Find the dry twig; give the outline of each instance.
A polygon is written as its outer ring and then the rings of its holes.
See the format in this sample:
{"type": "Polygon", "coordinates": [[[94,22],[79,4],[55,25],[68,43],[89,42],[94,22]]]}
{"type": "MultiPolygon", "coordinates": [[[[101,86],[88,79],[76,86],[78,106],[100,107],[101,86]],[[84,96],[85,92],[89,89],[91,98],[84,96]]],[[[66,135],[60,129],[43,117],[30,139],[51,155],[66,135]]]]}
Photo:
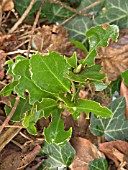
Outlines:
{"type": "Polygon", "coordinates": [[[25,19],[32,8],[36,1],[37,0],[32,0],[29,5],[25,12],[24,13],[21,17],[9,31],[9,33],[13,33],[23,21],[25,19]]]}
{"type": "Polygon", "coordinates": [[[14,106],[11,111],[9,115],[7,117],[3,123],[0,127],[0,135],[2,131],[6,125],[7,125],[14,113],[20,100],[20,97],[16,97],[16,100],[14,106]]]}

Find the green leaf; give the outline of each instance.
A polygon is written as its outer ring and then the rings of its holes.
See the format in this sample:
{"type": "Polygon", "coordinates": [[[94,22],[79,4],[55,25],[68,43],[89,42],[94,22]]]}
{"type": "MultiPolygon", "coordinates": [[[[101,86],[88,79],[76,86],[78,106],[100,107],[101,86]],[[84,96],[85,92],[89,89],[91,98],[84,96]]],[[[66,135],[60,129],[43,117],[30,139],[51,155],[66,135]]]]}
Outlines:
{"type": "Polygon", "coordinates": [[[124,78],[124,81],[127,86],[128,86],[128,70],[127,70],[121,74],[122,78],[124,78]]]}
{"type": "Polygon", "coordinates": [[[102,158],[99,158],[94,160],[90,162],[89,163],[89,170],[95,170],[93,169],[98,170],[108,170],[108,163],[106,159],[102,158]]]}
{"type": "Polygon", "coordinates": [[[37,135],[37,131],[35,125],[37,122],[43,115],[41,111],[37,111],[34,109],[33,111],[33,109],[27,113],[26,114],[22,123],[25,128],[26,128],[29,133],[33,135],[37,135]]]}
{"type": "Polygon", "coordinates": [[[70,91],[70,87],[71,83],[69,80],[64,77],[67,72],[68,74],[69,67],[64,58],[60,54],[55,52],[51,52],[48,56],[42,56],[39,54],[33,55],[30,60],[31,70],[31,77],[35,84],[43,90],[45,90],[49,92],[50,93],[56,93],[58,94],[60,92],[67,92],[71,93],[70,91]]]}
{"type": "Polygon", "coordinates": [[[101,70],[102,66],[98,65],[93,65],[95,66],[89,67],[87,68],[82,71],[78,74],[74,74],[73,72],[69,72],[69,73],[68,75],[71,80],[78,82],[84,83],[87,79],[96,81],[103,80],[105,78],[105,74],[101,74],[99,71],[101,70]]]}
{"type": "MultiPolygon", "coordinates": [[[[23,1],[19,0],[15,0],[17,1],[14,1],[15,8],[20,15],[24,15],[23,14],[28,7],[31,1],[32,0],[21,0],[23,1]]],[[[35,4],[33,5],[31,10],[27,16],[27,18],[29,18],[33,16],[34,16],[34,14],[38,11],[41,4],[41,0],[36,0],[35,4]]]]}
{"type": "Polygon", "coordinates": [[[93,134],[97,136],[101,136],[104,135],[106,140],[108,141],[117,140],[127,140],[128,138],[128,121],[125,117],[125,112],[126,102],[124,97],[120,97],[118,98],[108,105],[108,107],[113,113],[110,119],[104,119],[100,117],[97,118],[95,115],[92,115],[91,118],[90,129],[93,134]]]}
{"type": "MultiPolygon", "coordinates": [[[[74,39],[83,43],[87,40],[86,39],[85,34],[87,30],[93,26],[92,20],[90,16],[77,15],[74,17],[66,23],[63,27],[67,29],[69,34],[69,37],[72,39],[74,39]]],[[[88,14],[94,15],[98,13],[102,8],[104,1],[105,0],[100,0],[99,3],[96,4],[87,9],[86,7],[90,6],[93,3],[97,1],[95,0],[82,0],[81,3],[77,9],[78,11],[83,10],[83,12],[87,13],[88,14]]]]}
{"type": "Polygon", "coordinates": [[[86,47],[85,48],[84,44],[78,41],[71,39],[70,40],[76,47],[77,48],[78,48],[86,52],[88,51],[86,47]]]}
{"type": "Polygon", "coordinates": [[[58,105],[56,101],[50,98],[44,98],[44,100],[43,98],[41,102],[36,102],[35,105],[38,111],[39,111],[43,110],[44,114],[44,115],[46,118],[50,116],[50,115],[55,108],[56,110],[58,105]]]}
{"type": "Polygon", "coordinates": [[[104,107],[103,107],[98,103],[94,101],[83,99],[78,99],[78,101],[76,105],[72,106],[66,106],[66,108],[70,110],[72,112],[76,111],[77,112],[81,112],[79,113],[84,112],[87,114],[91,112],[98,116],[102,116],[102,117],[106,118],[110,117],[112,113],[108,108],[104,107]]]}
{"type": "Polygon", "coordinates": [[[118,25],[121,28],[128,28],[128,21],[127,23],[128,19],[128,1],[126,0],[106,0],[101,11],[100,12],[95,18],[94,22],[97,24],[104,24],[102,23],[114,24],[118,25]]]}
{"type": "Polygon", "coordinates": [[[69,165],[73,162],[75,154],[75,150],[74,149],[69,142],[67,142],[63,145],[59,145],[59,146],[55,144],[49,144],[45,142],[43,147],[40,153],[40,155],[47,155],[48,157],[48,159],[44,162],[40,168],[41,170],[43,169],[62,170],[66,170],[69,165]]]}
{"type": "Polygon", "coordinates": [[[81,63],[83,65],[88,64],[86,65],[90,66],[94,65],[94,59],[97,54],[97,48],[101,46],[106,47],[108,45],[108,41],[110,38],[115,41],[117,40],[119,34],[119,30],[117,26],[116,25],[112,25],[108,26],[109,27],[105,30],[101,25],[93,27],[85,33],[87,34],[86,35],[89,41],[90,47],[89,51],[85,59],[81,60],[80,64],[81,63]]]}
{"type": "Polygon", "coordinates": [[[29,61],[28,59],[24,59],[26,60],[19,61],[15,66],[13,69],[13,72],[14,74],[19,76],[20,77],[18,81],[18,83],[14,88],[14,90],[18,95],[19,96],[23,98],[25,98],[24,93],[25,91],[29,92],[30,96],[30,103],[32,104],[37,101],[42,99],[43,98],[52,96],[46,92],[42,90],[34,84],[35,83],[31,80],[29,68],[29,61]]]}
{"type": "MultiPolygon", "coordinates": [[[[29,103],[28,97],[27,99],[23,99],[21,98],[13,115],[11,119],[11,120],[16,122],[21,120],[24,116],[24,115],[27,111],[31,109],[31,107],[32,107],[29,103]]],[[[5,106],[5,111],[7,116],[8,116],[12,109],[12,108],[7,107],[9,106],[5,106]]],[[[14,106],[15,100],[16,99],[11,99],[13,100],[10,100],[12,106],[14,106]]]]}
{"type": "Polygon", "coordinates": [[[44,3],[43,4],[43,9],[41,13],[41,16],[45,16],[50,22],[58,22],[63,21],[70,17],[70,16],[74,14],[74,12],[73,12],[70,10],[69,10],[61,5],[57,4],[53,2],[46,2],[44,3]]]}
{"type": "Polygon", "coordinates": [[[97,92],[98,91],[102,91],[107,88],[107,85],[105,83],[101,82],[94,82],[94,84],[97,92]]]}
{"type": "Polygon", "coordinates": [[[44,132],[45,139],[48,143],[52,144],[51,143],[59,144],[57,145],[63,144],[65,143],[67,139],[71,137],[72,131],[71,127],[68,131],[65,131],[64,128],[64,123],[62,119],[61,118],[61,111],[63,111],[59,109],[55,111],[52,114],[52,122],[51,122],[49,127],[46,129],[45,127],[44,132]]]}
{"type": "Polygon", "coordinates": [[[15,86],[17,85],[18,81],[13,81],[15,82],[12,82],[6,85],[7,86],[3,88],[0,92],[0,94],[3,94],[5,96],[9,96],[12,92],[15,86]]]}
{"type": "Polygon", "coordinates": [[[69,65],[70,67],[75,68],[77,67],[77,56],[75,51],[74,53],[70,58],[68,57],[64,57],[66,61],[69,65]]]}

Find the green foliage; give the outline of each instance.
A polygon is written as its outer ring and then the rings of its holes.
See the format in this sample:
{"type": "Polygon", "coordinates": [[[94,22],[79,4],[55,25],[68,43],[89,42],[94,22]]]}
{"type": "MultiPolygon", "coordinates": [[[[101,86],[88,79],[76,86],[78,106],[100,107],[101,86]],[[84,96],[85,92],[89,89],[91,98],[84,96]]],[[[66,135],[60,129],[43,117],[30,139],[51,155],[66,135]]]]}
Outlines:
{"type": "Polygon", "coordinates": [[[98,24],[106,23],[111,24],[116,24],[121,28],[128,28],[128,21],[127,23],[128,17],[128,4],[127,6],[128,1],[126,0],[105,0],[105,2],[102,9],[96,17],[95,19],[95,23],[98,24]]]}
{"type": "Polygon", "coordinates": [[[92,115],[91,118],[90,129],[93,134],[97,136],[101,136],[104,135],[106,140],[108,141],[117,140],[122,140],[127,141],[128,133],[128,121],[125,116],[125,109],[126,105],[125,98],[123,97],[119,97],[121,98],[118,98],[108,105],[108,107],[113,113],[111,117],[111,118],[106,119],[99,117],[94,116],[96,115],[92,115]]]}
{"type": "MultiPolygon", "coordinates": [[[[107,30],[103,30],[102,26],[97,26],[88,31],[87,33],[90,39],[90,49],[87,56],[87,59],[80,61],[77,58],[76,53],[70,58],[63,56],[58,53],[54,52],[49,52],[49,54],[45,56],[40,55],[39,53],[32,55],[30,59],[20,56],[15,59],[15,62],[9,61],[7,62],[9,67],[8,73],[13,77],[13,82],[6,86],[1,92],[1,94],[8,95],[13,91],[16,94],[21,97],[21,99],[18,105],[17,109],[12,118],[12,120],[17,121],[23,120],[23,125],[25,126],[29,133],[36,135],[36,122],[43,116],[47,118],[52,114],[51,122],[48,128],[45,128],[44,131],[45,140],[51,144],[53,143],[58,145],[63,144],[71,137],[72,129],[70,129],[67,131],[64,130],[64,123],[61,118],[61,114],[65,108],[70,111],[70,112],[76,120],[81,112],[85,112],[87,115],[91,112],[98,116],[106,118],[110,117],[112,113],[108,108],[102,106],[98,103],[94,101],[83,99],[79,99],[78,96],[80,89],[84,86],[90,83],[93,83],[99,87],[99,89],[104,88],[102,80],[105,78],[105,75],[100,73],[101,66],[97,65],[94,65],[94,53],[96,56],[96,51],[99,46],[103,45],[103,46],[107,45],[108,38],[116,39],[118,35],[118,30],[116,26],[109,26],[107,30]],[[94,43],[92,43],[92,37],[94,37],[94,43]],[[84,67],[84,64],[88,64],[89,66],[84,67]],[[97,33],[98,37],[93,34],[97,33]],[[78,63],[82,62],[82,64],[78,63]]],[[[6,111],[8,115],[11,109],[6,106],[6,111]]],[[[15,104],[13,100],[12,105],[15,104]]]]}
{"type": "Polygon", "coordinates": [[[67,142],[63,145],[59,145],[59,146],[55,144],[49,144],[45,142],[43,147],[40,153],[40,155],[45,155],[49,158],[41,165],[40,170],[44,169],[43,168],[47,169],[58,170],[58,169],[62,170],[66,170],[68,166],[72,163],[73,159],[74,159],[75,151],[69,142],[67,142]]]}
{"type": "MultiPolygon", "coordinates": [[[[14,1],[15,8],[18,12],[21,16],[22,15],[28,7],[31,1],[32,0],[21,0],[23,1],[19,0],[15,0],[17,1],[14,1]]],[[[28,16],[27,17],[29,18],[33,16],[38,10],[41,4],[41,0],[36,0],[36,2],[33,6],[33,7],[30,12],[28,16]]]]}
{"type": "Polygon", "coordinates": [[[124,81],[127,86],[128,86],[128,70],[124,71],[126,72],[123,72],[121,76],[122,76],[123,79],[124,77],[124,81]]]}
{"type": "Polygon", "coordinates": [[[89,170],[95,170],[93,169],[98,170],[107,170],[108,168],[108,164],[106,159],[102,158],[99,158],[94,160],[90,162],[89,163],[89,170]]]}

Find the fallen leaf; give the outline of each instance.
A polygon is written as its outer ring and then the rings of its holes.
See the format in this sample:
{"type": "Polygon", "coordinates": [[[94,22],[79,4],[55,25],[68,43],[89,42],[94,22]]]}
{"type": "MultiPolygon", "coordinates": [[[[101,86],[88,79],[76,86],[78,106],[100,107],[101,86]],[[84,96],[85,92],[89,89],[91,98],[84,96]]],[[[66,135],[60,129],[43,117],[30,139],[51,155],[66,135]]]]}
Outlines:
{"type": "Polygon", "coordinates": [[[0,81],[3,80],[3,79],[5,75],[3,66],[6,60],[6,55],[3,50],[0,50],[0,81]]]}
{"type": "Polygon", "coordinates": [[[128,29],[121,31],[120,34],[118,41],[116,43],[112,41],[110,41],[109,46],[105,48],[103,47],[102,46],[99,50],[99,53],[97,57],[97,61],[100,60],[101,64],[103,67],[102,72],[107,74],[107,80],[105,81],[114,81],[120,74],[122,72],[128,69],[128,29]]]}
{"type": "Polygon", "coordinates": [[[13,0],[3,0],[1,1],[0,2],[0,12],[5,11],[9,11],[13,9],[14,8],[14,4],[13,0]]]}
{"type": "Polygon", "coordinates": [[[104,158],[105,158],[104,154],[99,151],[96,146],[92,144],[89,140],[83,138],[77,137],[71,139],[71,143],[74,148],[76,152],[76,154],[75,158],[73,162],[70,166],[71,170],[88,170],[88,163],[93,160],[97,158],[103,157],[104,158]]]}
{"type": "Polygon", "coordinates": [[[127,150],[128,146],[128,142],[123,141],[119,140],[117,140],[115,141],[107,142],[99,144],[99,150],[104,153],[107,157],[115,162],[117,168],[120,168],[122,164],[126,165],[127,170],[128,168],[128,148],[127,150]]]}

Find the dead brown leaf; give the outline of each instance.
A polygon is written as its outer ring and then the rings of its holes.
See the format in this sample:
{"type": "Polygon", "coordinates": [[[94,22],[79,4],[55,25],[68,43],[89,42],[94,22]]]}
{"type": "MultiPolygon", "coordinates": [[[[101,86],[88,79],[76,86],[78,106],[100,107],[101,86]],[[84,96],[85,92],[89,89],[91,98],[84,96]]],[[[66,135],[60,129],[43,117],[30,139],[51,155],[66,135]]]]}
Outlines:
{"type": "Polygon", "coordinates": [[[123,167],[122,166],[122,165],[125,166],[126,169],[128,169],[128,148],[127,150],[128,146],[128,142],[123,141],[119,140],[115,141],[107,142],[99,144],[99,150],[105,154],[108,158],[114,161],[117,168],[122,168],[120,167],[125,168],[123,167]]]}
{"type": "Polygon", "coordinates": [[[103,154],[98,150],[96,146],[92,144],[89,140],[82,138],[81,138],[76,137],[71,139],[71,143],[74,148],[76,152],[76,155],[74,160],[70,167],[71,169],[72,170],[88,170],[88,163],[93,160],[97,158],[104,157],[105,157],[104,154],[103,154]]]}
{"type": "Polygon", "coordinates": [[[111,81],[115,80],[120,73],[128,69],[128,30],[123,30],[125,31],[120,32],[120,34],[118,42],[116,42],[110,41],[110,42],[109,46],[105,48],[103,47],[102,46],[99,50],[99,56],[98,54],[97,59],[100,59],[101,64],[103,67],[102,72],[107,74],[107,81],[111,81]]]}
{"type": "Polygon", "coordinates": [[[0,3],[0,12],[5,11],[9,11],[13,9],[14,8],[14,4],[13,0],[1,0],[0,3]]]}

